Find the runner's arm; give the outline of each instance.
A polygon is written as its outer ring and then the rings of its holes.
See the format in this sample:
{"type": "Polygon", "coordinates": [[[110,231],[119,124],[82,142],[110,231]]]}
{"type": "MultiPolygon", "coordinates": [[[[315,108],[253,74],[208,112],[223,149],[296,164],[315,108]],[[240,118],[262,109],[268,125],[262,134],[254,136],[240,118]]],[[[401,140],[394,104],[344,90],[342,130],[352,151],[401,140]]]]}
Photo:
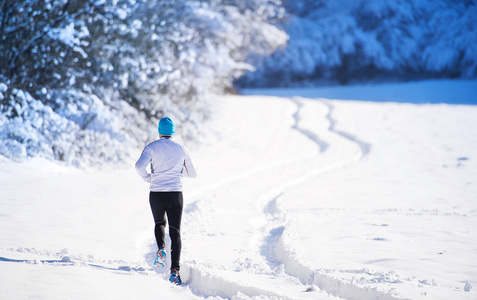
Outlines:
{"type": "Polygon", "coordinates": [[[187,148],[185,148],[186,158],[185,156],[183,171],[182,169],[183,174],[185,177],[196,178],[197,176],[197,171],[193,163],[187,148]]]}
{"type": "Polygon", "coordinates": [[[140,157],[136,163],[135,166],[136,171],[143,180],[150,183],[151,181],[151,174],[148,173],[146,169],[147,165],[150,163],[151,159],[152,158],[148,148],[146,147],[143,151],[140,157]]]}

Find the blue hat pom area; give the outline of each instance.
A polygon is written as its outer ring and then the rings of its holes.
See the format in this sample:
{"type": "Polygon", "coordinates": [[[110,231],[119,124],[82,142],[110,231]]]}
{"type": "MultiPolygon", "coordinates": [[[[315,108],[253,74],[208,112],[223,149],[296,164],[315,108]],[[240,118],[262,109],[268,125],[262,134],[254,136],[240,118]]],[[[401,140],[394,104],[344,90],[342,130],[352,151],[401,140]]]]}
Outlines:
{"type": "Polygon", "coordinates": [[[169,136],[173,135],[175,132],[175,126],[173,122],[169,117],[164,117],[166,118],[162,118],[159,122],[158,129],[160,135],[169,136]]]}

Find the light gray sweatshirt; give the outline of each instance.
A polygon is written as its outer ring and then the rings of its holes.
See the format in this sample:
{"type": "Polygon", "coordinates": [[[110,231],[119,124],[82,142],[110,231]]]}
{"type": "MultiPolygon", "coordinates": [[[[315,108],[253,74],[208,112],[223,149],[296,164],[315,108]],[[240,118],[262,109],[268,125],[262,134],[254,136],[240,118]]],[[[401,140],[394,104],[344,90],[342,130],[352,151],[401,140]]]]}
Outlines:
{"type": "Polygon", "coordinates": [[[182,180],[183,176],[195,178],[197,174],[196,170],[189,153],[188,149],[183,145],[169,138],[162,138],[147,145],[135,165],[136,171],[145,181],[150,183],[150,191],[158,192],[177,191],[182,191],[182,180]],[[146,168],[149,163],[151,164],[151,173],[147,172],[146,168]]]}

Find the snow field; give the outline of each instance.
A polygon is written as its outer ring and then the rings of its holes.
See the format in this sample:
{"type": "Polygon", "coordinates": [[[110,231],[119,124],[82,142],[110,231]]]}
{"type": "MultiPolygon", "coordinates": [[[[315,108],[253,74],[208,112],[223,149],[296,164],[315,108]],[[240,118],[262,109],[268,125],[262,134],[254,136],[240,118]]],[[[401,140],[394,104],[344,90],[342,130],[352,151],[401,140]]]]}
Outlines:
{"type": "Polygon", "coordinates": [[[319,299],[475,299],[477,271],[476,217],[477,137],[474,132],[477,121],[477,107],[452,105],[424,105],[360,102],[295,97],[229,96],[211,99],[217,106],[217,113],[201,136],[201,146],[191,151],[200,173],[197,179],[185,181],[185,202],[182,227],[183,250],[181,275],[185,285],[176,288],[166,281],[168,272],[151,269],[156,249],[147,186],[134,171],[134,160],[128,163],[129,167],[99,170],[70,168],[37,158],[21,164],[3,160],[0,165],[0,294],[1,299],[151,299],[319,299]],[[71,262],[41,263],[45,259],[59,259],[70,258],[71,262]]]}
{"type": "Polygon", "coordinates": [[[475,156],[476,135],[471,132],[477,122],[475,108],[462,106],[397,104],[377,105],[372,103],[332,101],[334,117],[339,120],[336,127],[345,132],[359,132],[359,138],[371,144],[370,153],[362,158],[360,162],[328,173],[284,195],[276,201],[280,209],[286,212],[290,220],[284,227],[282,242],[284,248],[293,249],[292,254],[295,258],[289,270],[297,275],[310,273],[315,276],[313,282],[320,287],[348,299],[370,299],[370,294],[361,297],[354,291],[336,284],[353,283],[355,287],[375,289],[399,298],[414,299],[473,299],[475,295],[465,292],[464,287],[467,282],[476,279],[476,241],[474,232],[477,227],[475,204],[477,167],[471,157],[475,156]],[[307,272],[295,271],[293,265],[301,263],[307,272]],[[299,207],[295,206],[296,199],[308,199],[299,207]],[[309,247],[299,247],[297,240],[306,243],[309,247]],[[331,277],[335,282],[328,282],[331,277]]]}

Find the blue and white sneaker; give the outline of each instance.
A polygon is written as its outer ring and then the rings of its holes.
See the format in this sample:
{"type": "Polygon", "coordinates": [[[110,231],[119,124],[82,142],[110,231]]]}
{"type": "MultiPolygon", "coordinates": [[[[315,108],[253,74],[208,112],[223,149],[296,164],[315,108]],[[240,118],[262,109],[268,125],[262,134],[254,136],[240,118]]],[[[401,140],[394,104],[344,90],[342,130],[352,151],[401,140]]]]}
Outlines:
{"type": "Polygon", "coordinates": [[[169,280],[172,283],[176,285],[181,285],[182,282],[180,277],[179,272],[178,270],[173,269],[172,271],[171,269],[171,274],[169,280]]]}
{"type": "Polygon", "coordinates": [[[165,267],[165,263],[166,253],[164,248],[162,248],[157,251],[157,253],[156,258],[154,262],[154,266],[157,268],[161,268],[161,269],[165,267]]]}

